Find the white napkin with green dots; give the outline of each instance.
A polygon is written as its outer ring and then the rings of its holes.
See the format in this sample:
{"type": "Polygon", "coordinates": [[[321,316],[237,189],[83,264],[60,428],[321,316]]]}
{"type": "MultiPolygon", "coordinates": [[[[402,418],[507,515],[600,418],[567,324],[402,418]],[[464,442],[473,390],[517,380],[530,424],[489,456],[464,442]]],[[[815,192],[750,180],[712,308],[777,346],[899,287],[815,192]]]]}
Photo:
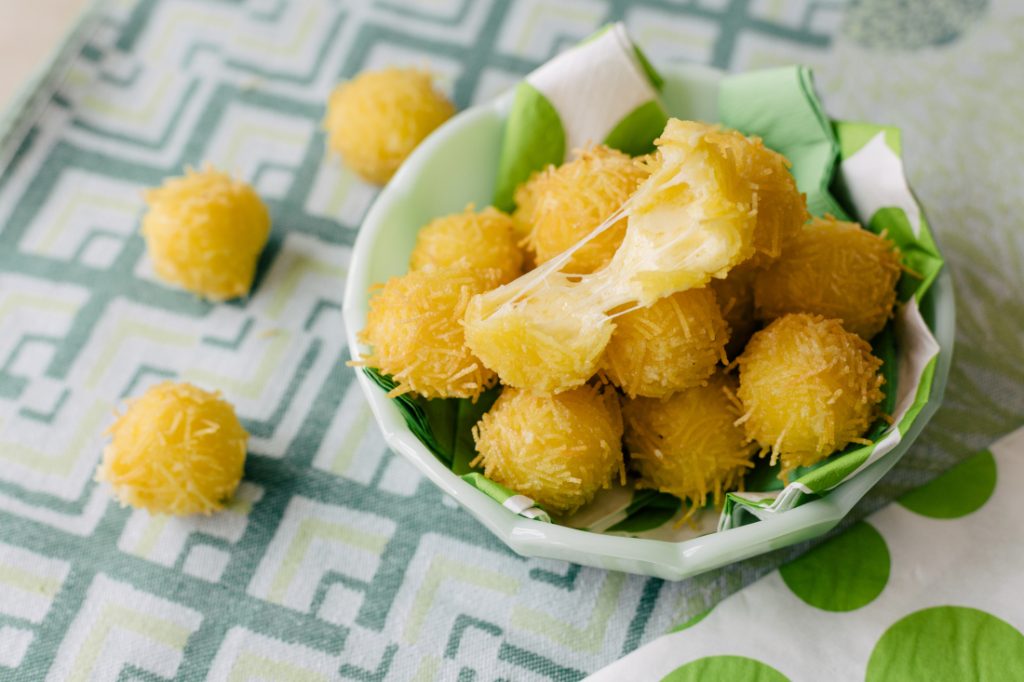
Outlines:
{"type": "Polygon", "coordinates": [[[607,27],[587,40],[561,54],[531,73],[516,87],[505,131],[494,204],[503,210],[513,209],[514,190],[534,172],[552,164],[559,165],[571,157],[574,151],[602,143],[635,156],[653,150],[653,141],[663,130],[668,117],[658,97],[661,79],[629,37],[620,22],[607,27]]]}
{"type": "Polygon", "coordinates": [[[591,676],[592,682],[733,680],[775,682],[812,680],[888,682],[993,680],[1024,679],[1024,527],[1019,520],[1019,492],[1024,483],[1024,427],[969,458],[930,483],[914,491],[700,615],[591,676]]]}

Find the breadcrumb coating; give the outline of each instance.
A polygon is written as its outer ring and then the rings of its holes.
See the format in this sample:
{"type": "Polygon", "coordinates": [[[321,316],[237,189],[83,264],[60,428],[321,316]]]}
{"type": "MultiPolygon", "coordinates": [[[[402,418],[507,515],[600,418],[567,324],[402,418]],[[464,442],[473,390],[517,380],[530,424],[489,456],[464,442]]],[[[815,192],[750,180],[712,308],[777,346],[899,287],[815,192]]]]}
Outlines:
{"type": "Polygon", "coordinates": [[[248,435],[236,417],[233,407],[216,392],[209,392],[187,383],[164,382],[151,388],[140,397],[130,401],[126,410],[107,431],[113,439],[104,450],[102,461],[96,473],[96,480],[110,484],[115,496],[122,504],[156,513],[177,515],[208,514],[221,509],[234,493],[243,473],[248,435]]]}
{"type": "Polygon", "coordinates": [[[599,490],[610,486],[617,473],[624,483],[625,476],[621,444],[623,426],[618,397],[613,389],[584,386],[558,395],[542,396],[508,387],[474,428],[473,433],[479,455],[473,466],[481,464],[487,477],[533,499],[548,510],[559,514],[570,514],[592,500],[599,490]]]}
{"type": "Polygon", "coordinates": [[[360,340],[372,346],[372,352],[354,364],[374,367],[393,378],[397,385],[391,397],[410,391],[426,398],[477,398],[482,391],[495,384],[496,378],[465,345],[462,318],[471,298],[498,285],[503,275],[499,270],[426,269],[411,271],[384,284],[370,300],[365,329],[360,334],[360,340]]]}
{"type": "Polygon", "coordinates": [[[624,401],[625,442],[632,465],[640,475],[637,487],[647,487],[672,494],[689,503],[688,517],[706,504],[709,497],[717,506],[722,504],[725,492],[738,488],[747,470],[752,467],[757,446],[749,442],[742,428],[735,424],[741,413],[735,397],[736,378],[719,371],[705,385],[688,388],[665,399],[638,398],[624,401]]]}
{"type": "MultiPolygon", "coordinates": [[[[525,245],[533,255],[536,265],[545,262],[577,243],[617,210],[650,173],[646,168],[626,154],[599,144],[580,153],[577,158],[557,167],[551,166],[535,174],[515,191],[515,199],[517,207],[513,215],[519,233],[526,236],[525,245]]],[[[607,264],[622,241],[626,230],[626,218],[624,217],[575,252],[562,271],[576,273],[590,273],[607,264]]]]}
{"type": "Polygon", "coordinates": [[[470,204],[463,212],[440,217],[431,221],[419,231],[415,247],[410,259],[410,270],[420,270],[426,268],[493,269],[501,271],[501,283],[509,282],[522,274],[523,252],[517,244],[511,217],[490,206],[477,213],[470,204]]]}
{"type": "Polygon", "coordinates": [[[861,228],[859,224],[839,221],[829,216],[813,220],[789,241],[781,258],[757,276],[755,287],[756,314],[759,319],[770,320],[792,312],[807,312],[841,320],[846,329],[868,340],[881,331],[892,314],[897,295],[896,286],[902,271],[900,253],[891,241],[861,228]]]}
{"type": "Polygon", "coordinates": [[[377,185],[385,184],[419,143],[455,113],[452,102],[434,88],[431,73],[413,68],[389,68],[381,70],[364,72],[353,79],[337,86],[329,97],[323,123],[329,148],[340,155],[348,166],[366,180],[377,185]]]}
{"type": "Polygon", "coordinates": [[[878,415],[884,377],[878,372],[883,362],[872,354],[870,345],[857,335],[845,330],[839,321],[808,314],[789,314],[779,318],[753,336],[739,360],[740,384],[738,392],[744,411],[741,421],[748,437],[760,445],[763,453],[771,452],[772,461],[781,460],[782,476],[800,466],[809,466],[853,443],[868,443],[862,438],[878,415]]]}
{"type": "Polygon", "coordinates": [[[161,187],[148,190],[144,196],[149,207],[142,221],[142,233],[156,273],[163,280],[211,300],[218,301],[244,296],[251,288],[258,258],[269,236],[270,218],[268,210],[251,186],[207,165],[201,172],[186,168],[185,176],[166,179],[161,187]]]}
{"type": "Polygon", "coordinates": [[[729,331],[712,291],[708,287],[680,292],[664,298],[646,308],[639,308],[615,318],[616,328],[606,348],[602,368],[609,379],[631,397],[663,398],[681,390],[702,384],[712,375],[718,362],[725,359],[724,347],[729,337],[729,331]]]}

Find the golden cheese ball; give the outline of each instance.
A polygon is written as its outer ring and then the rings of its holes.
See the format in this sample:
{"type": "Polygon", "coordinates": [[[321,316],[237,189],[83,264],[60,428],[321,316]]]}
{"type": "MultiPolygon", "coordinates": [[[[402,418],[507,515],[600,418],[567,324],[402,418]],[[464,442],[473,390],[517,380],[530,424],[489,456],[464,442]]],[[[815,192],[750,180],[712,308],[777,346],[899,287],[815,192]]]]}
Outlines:
{"type": "Polygon", "coordinates": [[[810,218],[806,205],[806,197],[798,189],[794,178],[789,170],[791,164],[784,156],[766,147],[760,138],[723,135],[720,143],[730,150],[735,160],[737,170],[741,177],[753,186],[756,196],[756,225],[753,235],[754,254],[748,261],[752,267],[760,268],[770,264],[783,253],[784,246],[810,218]]]}
{"type": "Polygon", "coordinates": [[[268,210],[251,186],[207,165],[202,171],[187,169],[184,177],[167,178],[161,187],[148,190],[145,196],[148,208],[142,222],[142,232],[157,275],[163,280],[214,301],[226,300],[247,294],[252,284],[258,258],[269,236],[270,218],[268,210]]]}
{"type": "Polygon", "coordinates": [[[714,292],[722,314],[729,328],[729,340],[725,348],[728,358],[734,358],[740,354],[756,327],[754,308],[754,281],[757,271],[748,261],[731,269],[725,278],[712,279],[710,285],[714,292]]]}
{"type": "Polygon", "coordinates": [[[781,258],[757,276],[755,287],[756,314],[760,319],[771,320],[788,313],[807,312],[841,320],[846,329],[868,340],[880,332],[890,317],[896,300],[896,285],[901,274],[901,260],[899,252],[890,241],[862,228],[856,223],[838,221],[830,216],[823,219],[816,219],[800,231],[788,244],[781,258]]]}
{"type": "Polygon", "coordinates": [[[779,318],[753,336],[739,360],[740,384],[738,394],[745,411],[742,419],[747,436],[772,453],[772,463],[781,458],[782,475],[800,466],[809,466],[853,443],[868,443],[862,438],[878,415],[878,404],[884,396],[881,389],[884,379],[878,371],[883,361],[872,355],[870,345],[857,335],[845,330],[839,321],[808,314],[790,314],[779,318]]]}
{"type": "Polygon", "coordinates": [[[185,515],[201,513],[206,514],[221,509],[234,493],[242,476],[248,436],[235,414],[233,407],[216,392],[209,392],[187,383],[176,383],[167,381],[152,387],[144,395],[129,402],[127,409],[107,431],[113,438],[103,453],[102,461],[96,473],[96,480],[110,484],[114,494],[122,504],[161,514],[185,515]]]}
{"type": "Polygon", "coordinates": [[[637,486],[651,488],[674,495],[692,505],[688,516],[707,504],[709,496],[717,506],[723,502],[725,492],[736,489],[752,463],[757,447],[748,440],[742,428],[734,424],[742,413],[735,398],[736,378],[719,371],[704,385],[685,389],[664,400],[641,398],[624,400],[625,443],[633,466],[640,476],[637,486]]]}
{"type": "Polygon", "coordinates": [[[602,368],[609,379],[631,397],[642,396],[656,398],[666,397],[677,391],[704,383],[714,372],[718,362],[725,359],[724,348],[729,337],[728,328],[711,289],[701,288],[677,293],[661,299],[649,307],[636,309],[615,318],[616,328],[605,350],[602,368]]]}
{"type": "Polygon", "coordinates": [[[390,68],[366,72],[336,87],[329,97],[323,122],[329,148],[341,155],[345,164],[369,182],[381,185],[387,182],[419,143],[454,114],[455,110],[451,102],[433,87],[431,73],[413,68],[390,68]]]}
{"type": "Polygon", "coordinates": [[[496,382],[496,375],[484,366],[465,344],[462,319],[471,297],[498,286],[502,276],[499,270],[428,269],[411,271],[384,284],[370,300],[365,329],[360,334],[360,340],[372,346],[372,353],[359,362],[391,376],[397,385],[391,397],[411,391],[426,398],[475,398],[496,382]]]}
{"type": "Polygon", "coordinates": [[[463,212],[436,218],[420,230],[410,261],[410,269],[417,270],[430,267],[441,268],[497,269],[502,273],[502,282],[508,282],[522,274],[523,254],[517,243],[512,220],[508,215],[492,207],[476,213],[470,204],[463,212]]]}
{"type": "Polygon", "coordinates": [[[487,477],[533,500],[551,512],[569,515],[591,500],[600,489],[609,487],[617,473],[624,482],[624,467],[621,446],[623,427],[618,398],[613,389],[585,386],[553,396],[538,395],[506,387],[499,398],[472,430],[479,455],[473,466],[481,464],[487,477]]]}
{"type": "MultiPolygon", "coordinates": [[[[575,244],[591,232],[618,209],[649,174],[645,167],[620,151],[600,145],[584,151],[575,159],[558,167],[551,166],[535,174],[516,190],[515,197],[517,207],[513,216],[520,234],[526,235],[526,245],[538,265],[552,258],[575,244]]],[[[627,222],[624,217],[577,251],[563,271],[577,273],[593,272],[607,263],[623,240],[627,222]]]]}

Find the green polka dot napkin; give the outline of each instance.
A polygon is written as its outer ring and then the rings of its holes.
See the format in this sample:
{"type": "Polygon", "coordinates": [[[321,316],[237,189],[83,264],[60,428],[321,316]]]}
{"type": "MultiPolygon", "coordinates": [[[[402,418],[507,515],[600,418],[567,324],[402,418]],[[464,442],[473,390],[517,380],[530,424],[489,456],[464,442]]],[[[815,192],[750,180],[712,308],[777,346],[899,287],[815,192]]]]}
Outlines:
{"type": "Polygon", "coordinates": [[[1024,669],[1024,531],[1017,514],[1019,484],[1024,480],[1024,432],[1022,428],[964,461],[946,473],[719,604],[589,678],[595,682],[663,680],[667,682],[710,680],[750,680],[760,682],[815,680],[890,682],[990,680],[994,682],[1020,679],[1024,669]]]}

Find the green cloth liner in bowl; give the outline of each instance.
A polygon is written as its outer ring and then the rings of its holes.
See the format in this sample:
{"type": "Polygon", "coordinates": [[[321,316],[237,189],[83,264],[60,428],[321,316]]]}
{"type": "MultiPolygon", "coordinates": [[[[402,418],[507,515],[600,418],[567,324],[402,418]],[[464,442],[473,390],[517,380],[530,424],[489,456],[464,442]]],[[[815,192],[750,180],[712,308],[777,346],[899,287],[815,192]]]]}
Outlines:
{"type": "MultiPolygon", "coordinates": [[[[857,219],[874,233],[884,233],[900,247],[907,270],[899,281],[899,304],[894,318],[873,341],[873,352],[882,359],[886,395],[882,408],[894,421],[879,420],[867,435],[873,444],[853,446],[811,467],[795,470],[786,486],[778,478],[779,469],[763,457],[746,479],[744,492],[729,493],[718,522],[719,531],[785,511],[848,480],[896,446],[927,400],[939,348],[917,305],[944,264],[922,212],[904,178],[898,129],[883,126],[829,120],[815,92],[810,70],[800,65],[725,76],[720,83],[718,106],[721,124],[758,137],[790,160],[792,172],[814,215],[831,214],[842,219],[857,219]]],[[[634,155],[649,151],[668,118],[656,94],[662,80],[617,24],[553,60],[526,78],[516,90],[507,120],[494,205],[511,211],[515,187],[547,164],[561,164],[570,154],[566,140],[574,138],[573,126],[582,115],[589,136],[603,130],[602,141],[634,155]],[[586,96],[600,86],[600,81],[581,83],[580,70],[609,60],[632,64],[635,76],[626,117],[595,121],[586,96]],[[558,92],[560,87],[579,90],[574,93],[558,92]],[[564,71],[569,77],[553,78],[564,71]]],[[[431,451],[469,483],[517,513],[547,521],[550,517],[527,499],[490,480],[469,466],[476,454],[470,430],[493,403],[500,389],[491,389],[474,403],[468,400],[425,400],[407,395],[397,399],[409,426],[431,451]]],[[[604,521],[585,526],[591,530],[663,538],[682,509],[669,495],[636,489],[598,514],[604,521]]],[[[395,384],[387,378],[366,370],[386,391],[395,384]]]]}

